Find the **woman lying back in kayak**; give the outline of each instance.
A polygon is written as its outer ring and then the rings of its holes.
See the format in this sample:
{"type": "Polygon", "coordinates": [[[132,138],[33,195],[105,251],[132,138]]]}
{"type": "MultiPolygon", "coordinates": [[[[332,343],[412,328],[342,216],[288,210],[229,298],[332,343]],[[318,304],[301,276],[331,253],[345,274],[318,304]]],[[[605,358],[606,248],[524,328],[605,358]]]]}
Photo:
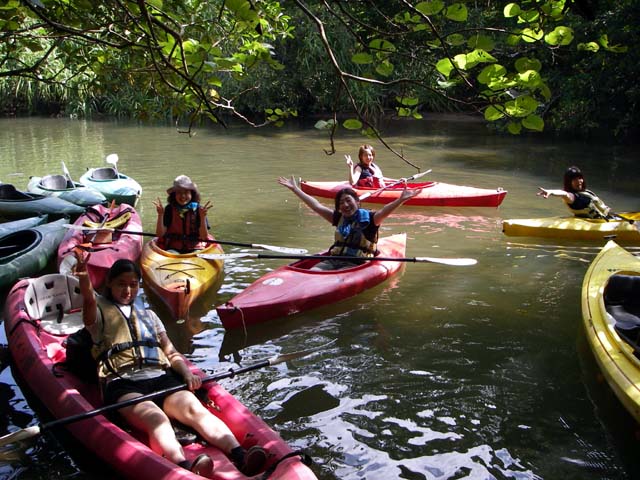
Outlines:
{"type": "Polygon", "coordinates": [[[172,187],[167,190],[168,197],[166,208],[158,198],[153,202],[157,212],[156,236],[158,237],[158,246],[164,250],[173,250],[179,253],[187,253],[204,248],[204,244],[198,239],[207,239],[209,226],[206,216],[208,211],[212,206],[208,200],[204,205],[200,205],[200,194],[197,186],[187,175],[180,175],[174,179],[172,187]]]}
{"type": "Polygon", "coordinates": [[[341,189],[336,195],[334,211],[322,204],[318,200],[302,191],[292,175],[291,180],[280,176],[279,183],[289,189],[295,194],[311,209],[336,227],[335,240],[329,251],[330,255],[339,256],[350,256],[355,257],[353,261],[338,259],[329,259],[321,261],[311,269],[316,270],[336,270],[353,267],[361,262],[356,257],[370,257],[375,255],[378,236],[378,229],[381,224],[392,212],[406,201],[420,193],[422,189],[404,189],[400,197],[375,212],[360,208],[360,202],[356,192],[350,188],[341,189]]]}
{"type": "Polygon", "coordinates": [[[349,169],[349,181],[352,186],[365,187],[380,188],[385,186],[382,170],[374,163],[375,157],[375,150],[371,145],[365,144],[360,147],[358,154],[359,163],[354,165],[350,155],[344,155],[349,169]]]}
{"type": "Polygon", "coordinates": [[[561,197],[568,207],[576,217],[584,218],[603,219],[613,219],[617,217],[611,213],[611,209],[596,195],[591,191],[586,189],[586,183],[583,175],[578,167],[572,166],[566,170],[564,177],[564,190],[551,190],[540,187],[537,195],[546,198],[553,196],[561,197]]]}
{"type": "Polygon", "coordinates": [[[107,274],[103,295],[96,296],[86,270],[86,258],[84,252],[78,252],[76,270],[83,299],[83,322],[91,335],[105,404],[111,404],[184,384],[189,387],[155,400],[149,400],[119,409],[119,414],[130,424],[148,434],[151,449],[180,466],[205,477],[210,477],[213,472],[213,460],[204,453],[190,462],[186,460],[183,448],[176,438],[170,419],[174,419],[194,429],[202,438],[228,455],[240,471],[246,475],[254,475],[262,469],[266,461],[266,451],[257,445],[245,451],[226,424],[206,409],[193,392],[202,386],[201,378],[192,372],[182,356],[172,344],[161,321],[153,310],[147,310],[134,303],[142,277],[136,264],[126,259],[116,260],[107,274]]]}

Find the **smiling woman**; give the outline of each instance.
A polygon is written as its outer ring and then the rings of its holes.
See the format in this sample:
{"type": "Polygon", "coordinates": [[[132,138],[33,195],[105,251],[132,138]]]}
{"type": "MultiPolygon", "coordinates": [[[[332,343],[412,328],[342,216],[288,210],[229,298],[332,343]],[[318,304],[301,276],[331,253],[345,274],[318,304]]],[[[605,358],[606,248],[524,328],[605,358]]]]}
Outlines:
{"type": "Polygon", "coordinates": [[[420,193],[421,189],[410,190],[405,188],[399,197],[376,212],[360,208],[360,201],[356,192],[350,188],[344,188],[336,194],[334,211],[327,207],[311,196],[303,192],[293,176],[289,179],[280,176],[278,182],[293,192],[312,210],[336,227],[334,244],[329,248],[329,254],[335,256],[352,256],[355,260],[333,259],[329,258],[314,265],[313,270],[338,270],[352,267],[360,263],[356,258],[376,256],[377,250],[378,230],[383,220],[406,201],[420,193]]]}

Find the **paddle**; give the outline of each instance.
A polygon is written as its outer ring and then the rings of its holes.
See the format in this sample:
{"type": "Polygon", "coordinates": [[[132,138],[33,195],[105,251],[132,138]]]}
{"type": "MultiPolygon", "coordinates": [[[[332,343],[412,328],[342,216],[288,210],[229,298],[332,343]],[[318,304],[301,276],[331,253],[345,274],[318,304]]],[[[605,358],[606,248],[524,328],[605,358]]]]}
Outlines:
{"type": "Polygon", "coordinates": [[[109,154],[106,158],[106,162],[113,165],[117,178],[119,178],[119,174],[118,172],[117,165],[119,158],[117,154],[113,153],[114,154],[109,154]]]}
{"type": "Polygon", "coordinates": [[[472,258],[448,258],[426,257],[364,257],[342,256],[318,255],[277,255],[250,253],[232,253],[230,254],[198,254],[199,257],[216,260],[217,259],[252,258],[277,259],[320,259],[325,260],[329,259],[342,260],[387,261],[407,262],[428,263],[436,263],[454,266],[468,266],[477,264],[477,260],[472,258]]]}
{"type": "MultiPolygon", "coordinates": [[[[8,444],[28,439],[38,435],[43,432],[59,426],[61,426],[133,405],[148,400],[173,393],[187,388],[186,384],[180,385],[108,405],[82,413],[59,419],[42,424],[24,428],[15,432],[0,437],[0,448],[8,444]]],[[[266,359],[255,364],[207,376],[202,379],[203,383],[234,377],[236,375],[310,355],[310,354],[325,348],[337,340],[334,340],[326,344],[306,350],[279,355],[266,359]]]]}
{"type": "Polygon", "coordinates": [[[73,184],[73,181],[69,171],[66,166],[63,160],[62,163],[62,168],[67,180],[73,184]]]}
{"type": "Polygon", "coordinates": [[[417,179],[433,171],[430,169],[426,171],[414,174],[414,175],[405,179],[405,178],[400,179],[392,183],[372,192],[367,192],[360,196],[359,199],[361,201],[365,199],[378,194],[387,189],[395,186],[402,183],[412,181],[417,179]]]}
{"type": "MultiPolygon", "coordinates": [[[[195,239],[195,241],[210,244],[216,244],[236,246],[260,249],[289,254],[304,254],[308,252],[306,249],[276,246],[261,244],[253,244],[220,240],[216,239],[195,239]]],[[[102,228],[99,230],[110,231],[116,231],[120,233],[145,236],[156,237],[154,233],[132,231],[109,228],[102,228]]],[[[71,229],[94,231],[96,228],[70,224],[67,224],[63,227],[71,229]]],[[[169,235],[173,238],[191,238],[191,237],[176,235],[169,235]]]]}

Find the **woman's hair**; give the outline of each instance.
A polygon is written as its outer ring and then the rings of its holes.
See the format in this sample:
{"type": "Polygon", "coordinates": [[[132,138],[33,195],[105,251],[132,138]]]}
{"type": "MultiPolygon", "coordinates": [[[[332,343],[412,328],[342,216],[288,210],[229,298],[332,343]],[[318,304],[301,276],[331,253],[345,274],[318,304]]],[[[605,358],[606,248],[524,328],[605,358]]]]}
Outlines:
{"type": "Polygon", "coordinates": [[[583,178],[583,183],[582,190],[586,190],[587,186],[586,187],[586,182],[582,173],[580,169],[575,166],[570,166],[566,171],[564,175],[563,186],[565,191],[572,193],[576,192],[574,188],[572,187],[572,183],[573,179],[578,178],[583,178]]]}
{"type": "Polygon", "coordinates": [[[120,275],[126,273],[134,273],[140,281],[141,277],[141,271],[136,263],[128,259],[118,259],[113,264],[109,270],[105,282],[104,295],[108,300],[113,300],[112,294],[109,283],[120,275]]]}
{"type": "MultiPolygon", "coordinates": [[[[167,204],[177,205],[177,202],[175,197],[176,193],[172,192],[168,195],[167,200],[167,204]]],[[[190,190],[192,195],[191,201],[198,203],[200,203],[200,196],[199,192],[194,190],[190,190]]]]}
{"type": "Polygon", "coordinates": [[[337,225],[337,222],[340,216],[339,212],[339,208],[341,200],[344,195],[348,195],[354,198],[355,201],[359,203],[359,199],[358,195],[355,190],[349,187],[346,187],[337,192],[335,199],[333,219],[332,225],[337,225]]]}
{"type": "Polygon", "coordinates": [[[372,154],[372,155],[375,159],[375,151],[373,147],[371,145],[367,144],[364,144],[359,147],[358,158],[360,161],[362,156],[362,155],[366,150],[370,150],[372,154]]]}

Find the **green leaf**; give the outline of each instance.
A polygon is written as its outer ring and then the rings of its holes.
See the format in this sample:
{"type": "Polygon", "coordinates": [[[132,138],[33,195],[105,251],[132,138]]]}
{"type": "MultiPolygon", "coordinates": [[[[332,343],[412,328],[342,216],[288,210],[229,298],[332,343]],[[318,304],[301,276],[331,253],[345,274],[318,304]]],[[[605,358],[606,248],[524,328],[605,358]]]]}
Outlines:
{"type": "Polygon", "coordinates": [[[544,35],[544,31],[541,29],[536,29],[526,28],[522,30],[521,35],[522,40],[528,43],[533,43],[541,39],[544,35]]]}
{"type": "Polygon", "coordinates": [[[528,95],[524,95],[505,103],[505,110],[508,115],[514,117],[523,117],[527,116],[531,114],[536,110],[540,103],[532,97],[528,95]]]}
{"type": "Polygon", "coordinates": [[[354,54],[351,59],[354,63],[359,64],[371,64],[373,61],[373,57],[369,53],[363,52],[359,52],[361,53],[354,54]]]}
{"type": "Polygon", "coordinates": [[[411,116],[412,112],[412,110],[408,108],[403,107],[399,107],[396,109],[399,117],[406,117],[411,116]]]}
{"type": "Polygon", "coordinates": [[[373,50],[378,50],[376,51],[391,53],[396,51],[396,47],[390,42],[386,40],[382,39],[374,39],[369,43],[369,47],[373,50]]]}
{"type": "Polygon", "coordinates": [[[521,10],[518,4],[514,3],[509,3],[504,7],[503,12],[504,17],[509,18],[511,18],[517,16],[521,13],[521,10]]]}
{"type": "Polygon", "coordinates": [[[551,32],[545,35],[545,42],[550,45],[557,46],[564,46],[568,45],[572,42],[574,37],[572,28],[562,26],[558,26],[551,32]]]}
{"type": "Polygon", "coordinates": [[[415,7],[418,11],[425,15],[429,16],[430,15],[434,15],[440,12],[444,7],[443,1],[439,0],[432,0],[434,1],[419,2],[415,7]]]}
{"type": "Polygon", "coordinates": [[[480,63],[492,63],[497,62],[497,59],[487,52],[481,49],[476,49],[466,55],[466,68],[470,69],[480,63]]]}
{"type": "Polygon", "coordinates": [[[357,119],[348,119],[343,122],[343,125],[346,129],[351,130],[356,130],[360,129],[364,126],[363,125],[361,121],[357,119]]]}
{"type": "Polygon", "coordinates": [[[517,72],[522,73],[526,71],[531,70],[540,71],[542,67],[541,63],[538,59],[534,58],[526,57],[522,57],[517,59],[514,65],[517,72]]]}
{"type": "Polygon", "coordinates": [[[488,52],[495,48],[495,44],[494,40],[490,37],[485,35],[477,34],[472,36],[468,39],[467,44],[470,48],[475,49],[480,49],[488,52]]]}
{"type": "Polygon", "coordinates": [[[585,43],[579,43],[576,48],[580,51],[586,51],[595,52],[599,51],[600,47],[597,42],[589,42],[585,43]]]}
{"type": "Polygon", "coordinates": [[[416,97],[396,97],[396,101],[402,105],[406,106],[411,107],[418,105],[419,101],[420,100],[416,97]]]}
{"type": "Polygon", "coordinates": [[[539,20],[540,14],[538,10],[532,9],[533,10],[522,11],[519,16],[519,19],[526,23],[531,23],[536,22],[539,20]]]}
{"type": "Polygon", "coordinates": [[[498,64],[494,64],[484,67],[480,73],[477,78],[480,83],[487,84],[491,82],[501,78],[505,76],[507,72],[506,68],[498,64]]]}
{"type": "Polygon", "coordinates": [[[376,66],[375,71],[380,75],[386,77],[390,76],[393,73],[394,69],[394,65],[390,62],[388,60],[384,60],[384,61],[380,63],[376,66]]]}
{"type": "Polygon", "coordinates": [[[447,78],[449,78],[449,76],[454,67],[450,59],[446,58],[441,60],[436,63],[436,69],[447,78]]]}
{"type": "Polygon", "coordinates": [[[544,121],[539,115],[531,114],[522,120],[522,125],[527,129],[540,132],[544,130],[544,121]]]}
{"type": "Polygon", "coordinates": [[[446,38],[446,42],[451,45],[454,46],[459,46],[465,44],[466,40],[464,36],[460,34],[455,33],[455,34],[448,35],[446,38]]]}
{"type": "Polygon", "coordinates": [[[525,72],[518,74],[518,79],[520,84],[525,86],[528,88],[533,89],[542,83],[542,80],[540,75],[537,71],[533,70],[528,70],[525,72]]]}
{"type": "Polygon", "coordinates": [[[451,5],[446,9],[445,17],[453,21],[462,22],[466,22],[468,15],[468,11],[465,5],[461,3],[455,3],[451,5]]]}
{"type": "Polygon", "coordinates": [[[489,107],[485,109],[484,116],[484,118],[488,121],[495,121],[500,119],[504,117],[504,111],[500,110],[494,106],[489,106],[489,107]]]}
{"type": "Polygon", "coordinates": [[[601,36],[599,40],[598,40],[600,44],[605,50],[615,53],[623,53],[627,51],[629,49],[625,46],[615,45],[610,45],[609,40],[607,35],[606,34],[601,36]]]}
{"type": "Polygon", "coordinates": [[[520,134],[522,130],[522,126],[521,122],[508,122],[507,125],[507,129],[511,134],[516,135],[520,134]]]}

